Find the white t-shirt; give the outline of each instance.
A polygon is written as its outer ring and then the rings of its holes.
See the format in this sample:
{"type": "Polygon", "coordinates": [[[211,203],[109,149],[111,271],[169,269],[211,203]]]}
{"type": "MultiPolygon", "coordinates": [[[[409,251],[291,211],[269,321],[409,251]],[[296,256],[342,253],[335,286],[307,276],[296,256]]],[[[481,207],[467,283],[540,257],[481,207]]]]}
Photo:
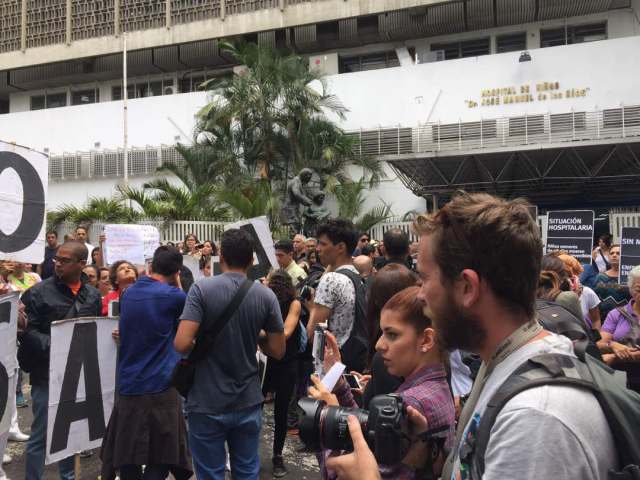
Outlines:
{"type": "Polygon", "coordinates": [[[596,293],[590,288],[584,285],[580,298],[580,302],[583,314],[585,317],[589,317],[589,311],[597,306],[601,303],[600,299],[596,293]]]}
{"type": "Polygon", "coordinates": [[[83,244],[85,245],[85,246],[88,250],[87,265],[92,264],[92,256],[91,258],[92,251],[95,247],[88,243],[83,244]]]}
{"type": "Polygon", "coordinates": [[[454,396],[468,395],[471,390],[472,386],[471,372],[468,366],[463,363],[460,351],[459,350],[455,350],[450,353],[449,359],[451,372],[451,388],[454,396]]]}
{"type": "Polygon", "coordinates": [[[315,303],[326,307],[332,310],[331,314],[328,321],[328,328],[335,336],[339,346],[342,347],[349,337],[355,320],[355,290],[351,279],[344,274],[336,273],[338,270],[347,269],[359,275],[357,271],[353,265],[346,265],[336,269],[336,271],[326,273],[322,276],[315,293],[315,303]]]}
{"type": "MultiPolygon", "coordinates": [[[[485,470],[483,480],[502,480],[506,479],[531,480],[545,479],[562,480],[606,480],[608,469],[617,468],[617,456],[612,435],[605,416],[596,398],[588,391],[565,386],[544,386],[525,391],[508,402],[497,417],[492,429],[485,456],[485,470]]],[[[526,345],[513,353],[497,366],[488,379],[479,398],[475,411],[466,427],[463,442],[474,437],[487,403],[505,379],[527,359],[543,353],[560,353],[573,356],[572,342],[563,336],[551,335],[526,345]]],[[[460,459],[455,458],[452,479],[467,480],[469,474],[464,467],[461,472],[460,459]]]]}

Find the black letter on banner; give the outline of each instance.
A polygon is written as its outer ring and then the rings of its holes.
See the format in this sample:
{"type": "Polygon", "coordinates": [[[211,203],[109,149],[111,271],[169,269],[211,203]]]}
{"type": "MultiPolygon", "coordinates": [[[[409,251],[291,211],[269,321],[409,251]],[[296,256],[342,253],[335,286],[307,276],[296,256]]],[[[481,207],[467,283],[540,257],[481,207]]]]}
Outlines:
{"type": "Polygon", "coordinates": [[[240,228],[246,231],[251,236],[258,263],[258,264],[251,267],[248,272],[248,279],[255,280],[261,278],[267,275],[271,268],[271,264],[257,233],[254,226],[251,224],[241,225],[240,228]]]}
{"type": "Polygon", "coordinates": [[[23,199],[22,217],[16,230],[9,236],[0,230],[0,251],[7,252],[15,252],[25,249],[36,240],[41,230],[45,211],[45,195],[44,188],[37,171],[25,158],[13,152],[1,151],[0,156],[0,175],[6,168],[11,168],[16,171],[22,183],[23,199]]]}
{"type": "Polygon", "coordinates": [[[1,303],[0,304],[0,323],[5,323],[9,324],[10,322],[11,307],[12,303],[9,301],[1,303]]]}
{"type": "Polygon", "coordinates": [[[89,436],[90,440],[95,440],[103,437],[105,430],[105,425],[97,346],[97,324],[93,323],[78,323],[74,327],[62,385],[59,404],[54,424],[50,454],[66,449],[71,423],[88,418],[89,436]],[[76,402],[81,370],[84,370],[84,377],[86,401],[76,402]]]}
{"type": "Polygon", "coordinates": [[[5,366],[0,362],[0,421],[4,416],[8,402],[9,387],[8,389],[9,378],[5,366]]]}

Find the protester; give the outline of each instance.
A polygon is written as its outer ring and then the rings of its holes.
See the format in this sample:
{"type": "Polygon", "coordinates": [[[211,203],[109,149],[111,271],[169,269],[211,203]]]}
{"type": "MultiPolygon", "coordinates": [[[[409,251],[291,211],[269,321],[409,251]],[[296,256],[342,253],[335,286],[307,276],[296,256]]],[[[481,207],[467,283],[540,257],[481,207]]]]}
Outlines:
{"type": "Polygon", "coordinates": [[[598,239],[598,244],[592,252],[592,264],[594,265],[598,272],[603,273],[611,268],[610,259],[610,250],[612,246],[613,236],[609,233],[601,235],[598,239]]]}
{"type": "MultiPolygon", "coordinates": [[[[22,363],[21,367],[30,373],[31,392],[33,415],[30,438],[26,450],[26,480],[39,480],[43,478],[46,433],[47,427],[50,327],[52,322],[66,318],[91,317],[100,315],[101,307],[100,295],[98,291],[87,284],[87,278],[82,272],[88,258],[88,250],[82,242],[70,241],[60,246],[55,257],[55,275],[32,287],[23,294],[22,299],[28,320],[26,330],[20,337],[20,359],[29,359],[29,365],[22,363]]],[[[64,480],[72,480],[74,476],[74,463],[73,456],[59,462],[60,477],[64,480]]]]}
{"type": "Polygon", "coordinates": [[[91,264],[99,267],[103,265],[103,262],[102,251],[100,247],[94,247],[91,252],[91,264]]]}
{"type": "Polygon", "coordinates": [[[312,237],[310,237],[306,239],[305,244],[305,252],[308,256],[310,253],[315,252],[317,245],[317,239],[312,237]]]}
{"type": "Polygon", "coordinates": [[[73,239],[83,244],[88,249],[87,260],[87,264],[92,264],[92,256],[91,256],[94,246],[88,243],[89,237],[88,232],[88,228],[84,226],[77,226],[73,239]]]}
{"type": "Polygon", "coordinates": [[[353,264],[356,269],[363,280],[367,280],[373,273],[373,264],[372,260],[369,256],[363,255],[359,255],[353,259],[353,264]]]}
{"type": "Polygon", "coordinates": [[[370,239],[370,238],[369,234],[365,232],[361,232],[358,237],[356,247],[352,253],[352,257],[356,257],[362,254],[362,250],[365,246],[369,245],[370,239]]]}
{"type": "Polygon", "coordinates": [[[604,272],[599,273],[596,277],[594,291],[602,301],[599,306],[600,310],[601,318],[605,318],[611,310],[625,305],[631,298],[627,285],[619,284],[620,245],[611,245],[609,252],[609,256],[610,268],[604,272]]]}
{"type": "Polygon", "coordinates": [[[294,253],[293,258],[296,263],[302,262],[306,260],[306,238],[301,234],[297,234],[293,237],[292,241],[294,253]]]}
{"type": "MultiPolygon", "coordinates": [[[[403,399],[407,406],[411,407],[425,417],[430,429],[444,429],[448,433],[444,446],[444,451],[437,454],[434,463],[441,465],[452,445],[455,419],[454,407],[443,362],[443,355],[436,342],[431,320],[423,312],[423,305],[417,298],[419,287],[413,286],[396,293],[383,307],[381,315],[382,335],[376,345],[376,349],[382,356],[390,374],[404,378],[402,383],[395,392],[403,399]]],[[[334,390],[335,396],[331,395],[315,376],[314,387],[310,387],[310,395],[329,404],[351,407],[357,406],[348,384],[344,379],[340,379],[334,390]]],[[[420,464],[406,458],[402,463],[395,465],[380,465],[380,478],[399,479],[422,478],[418,473],[426,465],[427,459],[435,452],[423,451],[420,464]]],[[[327,368],[340,359],[340,353],[334,337],[328,333],[327,338],[329,354],[325,355],[327,368]]],[[[337,478],[334,472],[325,469],[321,461],[321,470],[322,478],[337,478]]],[[[431,472],[437,477],[439,471],[431,472]]],[[[324,461],[330,452],[325,452],[324,461]]]]}
{"type": "Polygon", "coordinates": [[[628,388],[640,393],[640,335],[640,266],[636,266],[628,273],[628,284],[631,295],[631,300],[625,306],[616,308],[610,311],[602,327],[601,332],[602,339],[598,344],[603,355],[603,360],[615,368],[626,371],[628,388]]]}
{"type": "Polygon", "coordinates": [[[301,348],[300,317],[302,310],[301,304],[296,298],[296,293],[289,273],[284,270],[280,269],[271,273],[267,279],[267,285],[274,293],[278,301],[284,324],[284,332],[286,340],[286,350],[282,359],[268,358],[263,389],[263,393],[271,392],[275,393],[274,410],[275,433],[274,433],[272,462],[273,466],[273,477],[278,478],[285,476],[287,472],[282,455],[287,431],[287,414],[290,400],[292,396],[298,374],[298,365],[297,358],[301,348]]]}
{"type": "Polygon", "coordinates": [[[102,299],[110,292],[112,288],[110,278],[110,269],[106,267],[100,267],[99,270],[98,291],[99,289],[102,299]]]}
{"type": "Polygon", "coordinates": [[[112,302],[118,302],[123,291],[138,279],[138,272],[135,266],[129,262],[124,260],[119,260],[114,263],[110,269],[109,277],[112,289],[102,300],[102,315],[104,316],[108,315],[109,304],[112,302]]]}
{"type": "Polygon", "coordinates": [[[44,280],[54,275],[54,263],[53,258],[55,257],[58,247],[58,236],[56,231],[51,230],[46,232],[46,243],[43,263],[40,264],[38,268],[38,272],[43,280],[44,280]]]}
{"type": "Polygon", "coordinates": [[[7,282],[14,291],[24,292],[36,284],[41,281],[40,277],[35,273],[25,271],[25,264],[20,262],[14,262],[10,261],[5,263],[5,269],[8,274],[6,280],[7,282]]]}
{"type": "Polygon", "coordinates": [[[316,326],[326,322],[330,331],[335,335],[348,370],[363,371],[366,365],[368,347],[366,331],[362,331],[360,327],[366,328],[366,325],[357,325],[359,302],[357,296],[360,295],[361,305],[366,305],[364,286],[352,262],[351,254],[354,250],[358,239],[356,230],[350,221],[342,219],[333,219],[317,226],[318,245],[317,250],[321,263],[331,270],[322,276],[315,292],[314,302],[307,328],[309,338],[312,343],[316,326]]]}
{"type": "Polygon", "coordinates": [[[579,319],[583,319],[582,309],[578,295],[571,290],[570,278],[566,271],[564,262],[557,255],[545,255],[542,260],[540,278],[537,295],[538,298],[554,302],[560,305],[570,312],[575,317],[579,319]]]}
{"type": "Polygon", "coordinates": [[[600,300],[596,293],[590,287],[581,285],[579,278],[584,269],[578,260],[573,256],[566,254],[561,254],[557,257],[564,262],[566,273],[570,276],[571,289],[579,296],[582,313],[585,323],[589,329],[600,330],[601,326],[601,320],[599,308],[600,300]]]}
{"type": "Polygon", "coordinates": [[[97,289],[99,281],[99,270],[96,266],[92,264],[93,265],[86,265],[83,270],[83,272],[87,277],[87,284],[97,289]]]}
{"type": "MultiPolygon", "coordinates": [[[[264,286],[253,283],[235,312],[226,319],[228,323],[218,336],[202,362],[196,364],[195,377],[186,402],[190,446],[197,478],[201,480],[224,480],[225,460],[225,441],[228,445],[233,475],[236,479],[257,479],[260,464],[258,452],[261,423],[261,405],[264,399],[261,391],[256,354],[258,344],[264,353],[276,359],[282,358],[286,348],[283,323],[279,305],[274,293],[264,286]]],[[[242,229],[231,229],[224,232],[220,246],[220,265],[223,273],[200,281],[191,287],[176,335],[175,347],[178,352],[184,354],[190,351],[201,327],[209,329],[237,293],[248,281],[246,275],[253,262],[254,249],[250,235],[242,229]]]]}
{"type": "Polygon", "coordinates": [[[211,256],[207,255],[202,255],[202,256],[199,260],[199,269],[203,277],[210,277],[212,274],[212,269],[211,256]]]}
{"type": "Polygon", "coordinates": [[[209,240],[205,240],[202,244],[203,246],[201,252],[202,256],[208,256],[206,257],[217,256],[218,254],[218,250],[216,245],[213,241],[209,240]]]}
{"type": "Polygon", "coordinates": [[[399,264],[389,264],[376,274],[370,287],[367,304],[367,315],[370,351],[369,365],[370,365],[371,378],[357,374],[364,386],[363,399],[363,406],[367,409],[370,399],[377,395],[392,393],[399,387],[403,379],[389,374],[380,353],[376,351],[375,346],[382,333],[380,326],[380,315],[385,304],[397,293],[416,284],[418,279],[416,275],[404,266],[399,264]]]}
{"type": "Polygon", "coordinates": [[[307,274],[303,268],[294,260],[294,244],[288,240],[281,240],[275,243],[275,253],[276,259],[280,268],[285,270],[290,276],[295,288],[306,279],[307,274]]]}
{"type": "Polygon", "coordinates": [[[384,234],[383,239],[385,251],[384,257],[379,257],[376,261],[374,267],[379,270],[389,263],[395,263],[402,264],[410,268],[413,266],[409,256],[409,237],[406,232],[398,228],[393,228],[388,230],[384,234]]]}
{"type": "Polygon", "coordinates": [[[199,243],[197,238],[195,234],[189,232],[185,237],[182,243],[183,247],[182,248],[182,253],[185,255],[194,255],[198,253],[196,247],[199,243]]]}
{"type": "Polygon", "coordinates": [[[113,480],[117,471],[121,480],[154,479],[166,479],[170,471],[177,480],[186,480],[192,476],[191,458],[187,444],[185,420],[182,414],[182,403],[178,393],[170,384],[173,369],[180,358],[173,346],[178,319],[184,307],[186,296],[181,289],[170,285],[179,284],[179,270],[182,263],[182,254],[172,247],[161,246],[155,251],[148,274],[142,277],[122,294],[120,301],[120,313],[119,326],[116,334],[120,341],[117,369],[117,393],[115,403],[102,444],[102,480],[113,480]]]}

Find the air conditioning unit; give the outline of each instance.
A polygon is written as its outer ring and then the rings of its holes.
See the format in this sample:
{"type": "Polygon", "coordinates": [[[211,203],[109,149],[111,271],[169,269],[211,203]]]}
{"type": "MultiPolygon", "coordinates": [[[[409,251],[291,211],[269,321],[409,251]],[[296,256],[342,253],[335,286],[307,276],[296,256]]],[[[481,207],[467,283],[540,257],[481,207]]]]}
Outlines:
{"type": "Polygon", "coordinates": [[[164,95],[172,95],[176,93],[175,88],[172,86],[168,86],[164,88],[164,95]]]}
{"type": "Polygon", "coordinates": [[[329,53],[327,54],[313,55],[309,57],[309,66],[310,70],[316,70],[323,74],[328,75],[333,75],[339,73],[338,62],[338,53],[329,53]]]}
{"type": "Polygon", "coordinates": [[[445,50],[436,50],[434,51],[421,52],[418,56],[419,58],[419,63],[431,63],[445,60],[445,50]]]}

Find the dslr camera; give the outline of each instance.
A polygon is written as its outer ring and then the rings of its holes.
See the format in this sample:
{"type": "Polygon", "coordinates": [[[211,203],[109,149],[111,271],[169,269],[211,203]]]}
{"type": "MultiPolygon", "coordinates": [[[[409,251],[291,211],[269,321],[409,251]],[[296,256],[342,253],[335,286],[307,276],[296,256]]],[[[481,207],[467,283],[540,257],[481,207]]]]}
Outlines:
{"type": "Polygon", "coordinates": [[[319,401],[308,397],[300,399],[298,403],[300,416],[299,427],[300,437],[306,447],[316,451],[322,448],[352,451],[353,446],[349,431],[347,419],[350,414],[358,419],[364,436],[378,463],[389,465],[398,464],[406,455],[410,445],[408,434],[408,421],[406,413],[406,406],[400,396],[392,394],[374,396],[369,403],[369,411],[357,408],[327,406],[325,402],[319,401]]]}

